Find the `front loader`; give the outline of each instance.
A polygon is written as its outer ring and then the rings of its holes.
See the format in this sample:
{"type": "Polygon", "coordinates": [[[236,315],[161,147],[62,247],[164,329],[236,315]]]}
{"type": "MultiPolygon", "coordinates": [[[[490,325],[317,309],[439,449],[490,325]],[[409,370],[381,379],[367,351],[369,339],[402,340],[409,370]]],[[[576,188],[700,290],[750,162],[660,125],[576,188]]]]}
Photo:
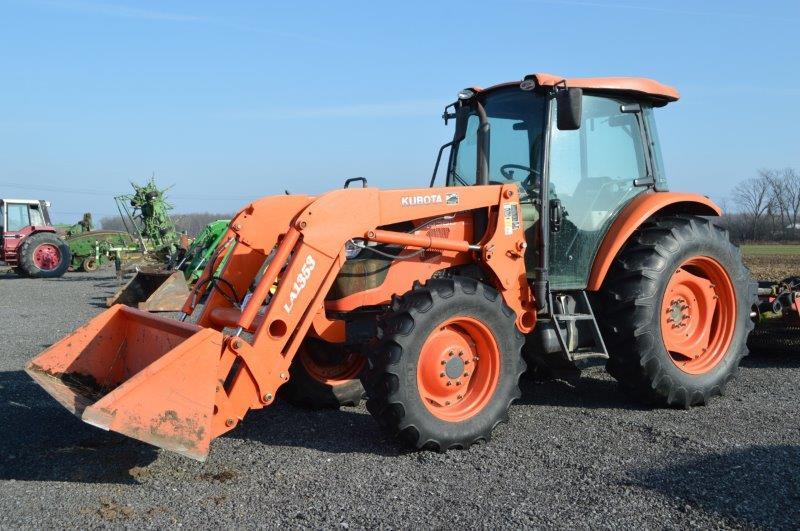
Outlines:
{"type": "Polygon", "coordinates": [[[248,411],[273,404],[281,389],[312,399],[326,388],[332,401],[344,403],[342,388],[363,381],[368,410],[389,433],[413,448],[463,448],[488,439],[519,394],[519,379],[529,363],[548,367],[598,357],[624,388],[651,403],[682,407],[706,404],[733,378],[753,322],[756,287],[725,231],[714,222],[720,208],[701,195],[668,192],[652,110],[678,99],[676,90],[651,80],[636,78],[566,78],[537,74],[486,89],[467,88],[445,109],[444,120],[455,120],[455,137],[438,152],[448,150],[445,185],[426,188],[382,191],[371,187],[336,189],[317,197],[297,195],[267,197],[251,203],[236,215],[175,321],[120,305],[114,306],[34,358],[26,370],[49,393],[84,421],[203,461],[212,440],[237,426],[248,411]]]}

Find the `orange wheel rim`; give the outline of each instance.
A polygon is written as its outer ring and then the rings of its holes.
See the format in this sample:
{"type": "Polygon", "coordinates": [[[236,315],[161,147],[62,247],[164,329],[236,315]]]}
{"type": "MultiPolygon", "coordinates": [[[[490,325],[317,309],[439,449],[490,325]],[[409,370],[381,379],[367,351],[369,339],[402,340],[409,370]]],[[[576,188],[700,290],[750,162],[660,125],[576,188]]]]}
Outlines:
{"type": "Polygon", "coordinates": [[[723,359],[733,338],[736,319],[736,298],[732,281],[720,263],[710,257],[694,257],[684,262],[673,274],[668,284],[663,298],[661,312],[661,333],[663,342],[674,364],[683,371],[692,374],[706,374],[723,359]]]}
{"type": "Polygon", "coordinates": [[[310,376],[314,379],[322,383],[332,386],[339,385],[358,377],[363,368],[366,361],[364,357],[357,353],[348,353],[339,360],[331,361],[316,355],[304,346],[298,354],[301,362],[310,376]]]}
{"type": "Polygon", "coordinates": [[[417,372],[417,381],[419,393],[423,402],[430,413],[441,420],[452,422],[464,421],[479,413],[490,401],[497,386],[500,374],[500,350],[494,336],[486,325],[472,317],[455,317],[438,326],[429,336],[421,349],[417,372]]]}

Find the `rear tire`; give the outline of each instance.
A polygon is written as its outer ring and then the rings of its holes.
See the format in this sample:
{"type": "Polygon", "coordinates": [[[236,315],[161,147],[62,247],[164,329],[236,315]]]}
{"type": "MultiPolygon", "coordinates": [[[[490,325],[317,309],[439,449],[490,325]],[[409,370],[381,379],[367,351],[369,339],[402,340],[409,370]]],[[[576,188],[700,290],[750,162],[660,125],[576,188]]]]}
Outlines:
{"type": "Polygon", "coordinates": [[[608,370],[627,390],[653,404],[686,407],[706,404],[712,397],[723,394],[726,386],[736,375],[741,358],[746,354],[746,341],[753,324],[749,316],[756,294],[757,285],[742,262],[739,249],[728,241],[727,232],[706,218],[695,216],[672,216],[645,223],[630,239],[614,262],[600,292],[596,297],[599,308],[597,315],[609,353],[608,370]]]}
{"type": "Polygon", "coordinates": [[[71,262],[71,254],[68,244],[53,233],[41,232],[27,237],[21,246],[19,254],[20,267],[27,276],[34,278],[55,278],[63,276],[71,262]]]}
{"type": "Polygon", "coordinates": [[[344,352],[341,346],[312,338],[307,338],[291,363],[289,381],[280,388],[282,397],[294,405],[312,409],[336,409],[342,406],[358,406],[364,394],[364,389],[359,377],[367,361],[360,354],[344,352]]]}
{"type": "Polygon", "coordinates": [[[393,302],[392,311],[379,322],[379,344],[370,357],[365,382],[368,397],[367,408],[381,426],[407,446],[442,451],[452,448],[467,448],[478,441],[488,441],[494,428],[501,422],[506,421],[510,404],[520,396],[519,379],[526,366],[521,354],[524,337],[515,326],[515,315],[496,290],[473,279],[457,277],[453,279],[434,279],[413,289],[393,302]]]}

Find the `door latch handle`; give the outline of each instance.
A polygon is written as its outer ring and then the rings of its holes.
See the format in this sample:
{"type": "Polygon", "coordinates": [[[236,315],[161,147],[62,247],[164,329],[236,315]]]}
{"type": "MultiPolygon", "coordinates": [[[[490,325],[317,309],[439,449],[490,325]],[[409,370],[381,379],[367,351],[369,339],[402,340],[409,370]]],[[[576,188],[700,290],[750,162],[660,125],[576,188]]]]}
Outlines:
{"type": "Polygon", "coordinates": [[[550,215],[550,228],[552,232],[559,232],[562,226],[565,210],[562,204],[560,199],[551,199],[549,207],[550,215]]]}

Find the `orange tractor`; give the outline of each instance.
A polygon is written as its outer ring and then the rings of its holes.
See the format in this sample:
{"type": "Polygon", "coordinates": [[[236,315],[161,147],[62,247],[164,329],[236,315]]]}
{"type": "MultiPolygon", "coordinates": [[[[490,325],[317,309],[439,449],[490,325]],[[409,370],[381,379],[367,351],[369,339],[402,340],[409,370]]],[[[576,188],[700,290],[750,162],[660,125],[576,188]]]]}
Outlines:
{"type": "Polygon", "coordinates": [[[362,184],[317,195],[266,196],[237,213],[214,256],[183,307],[182,319],[173,320],[119,305],[104,312],[35,358],[26,370],[40,385],[84,421],[203,461],[213,439],[233,429],[249,411],[271,405],[279,394],[320,407],[358,401],[365,392],[369,412],[392,434],[412,448],[459,449],[487,439],[519,394],[519,379],[528,364],[555,366],[591,358],[606,359],[609,372],[627,389],[651,403],[683,407],[706,404],[734,377],[756,314],[757,288],[724,230],[714,222],[721,210],[705,196],[668,192],[652,110],[679,99],[674,88],[641,78],[566,78],[539,73],[486,89],[466,88],[444,112],[445,121],[455,119],[455,137],[439,150],[439,160],[448,148],[445,186],[434,186],[439,162],[429,188],[381,190],[362,184]]]}

